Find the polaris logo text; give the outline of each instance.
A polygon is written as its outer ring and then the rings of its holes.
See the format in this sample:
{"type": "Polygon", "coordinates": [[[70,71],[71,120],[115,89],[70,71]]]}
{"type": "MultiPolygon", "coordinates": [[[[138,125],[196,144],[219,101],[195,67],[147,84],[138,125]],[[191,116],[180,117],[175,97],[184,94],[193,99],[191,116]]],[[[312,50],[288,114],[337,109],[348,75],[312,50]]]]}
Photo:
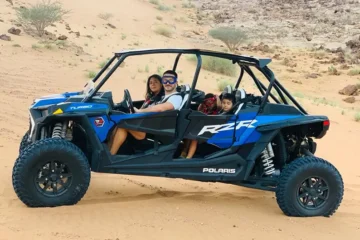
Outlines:
{"type": "Polygon", "coordinates": [[[220,169],[212,168],[203,168],[203,172],[206,173],[204,172],[213,173],[235,173],[236,171],[236,169],[218,168],[220,169]]]}
{"type": "MultiPolygon", "coordinates": [[[[210,125],[204,126],[201,130],[198,135],[201,135],[205,133],[205,132],[209,132],[213,134],[215,134],[221,131],[225,131],[234,130],[234,127],[235,123],[226,123],[228,124],[214,125],[210,125]]],[[[240,129],[242,127],[251,128],[255,128],[254,124],[258,121],[256,120],[243,120],[245,121],[240,121],[236,126],[236,130],[240,129]]]]}

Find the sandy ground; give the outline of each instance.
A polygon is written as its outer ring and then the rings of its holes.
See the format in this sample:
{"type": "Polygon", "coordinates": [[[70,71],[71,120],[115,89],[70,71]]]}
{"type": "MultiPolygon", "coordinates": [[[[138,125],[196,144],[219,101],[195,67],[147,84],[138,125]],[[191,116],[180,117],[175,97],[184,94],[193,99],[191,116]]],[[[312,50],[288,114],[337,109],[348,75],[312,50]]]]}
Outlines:
{"type": "MultiPolygon", "coordinates": [[[[113,239],[280,239],[317,239],[359,239],[355,236],[360,233],[360,166],[356,152],[359,145],[360,123],[353,121],[353,112],[359,108],[359,102],[350,105],[341,101],[342,97],[336,92],[348,84],[359,82],[357,78],[348,76],[329,76],[325,73],[317,79],[305,79],[304,74],[313,71],[311,60],[305,51],[298,56],[296,72],[291,73],[277,60],[271,65],[285,86],[293,92],[297,92],[299,101],[313,114],[327,114],[331,120],[331,128],[326,137],[318,142],[318,156],[330,160],[340,171],[345,181],[345,193],[343,203],[332,218],[290,218],[285,216],[278,207],[273,193],[217,183],[201,183],[177,179],[153,178],[121,175],[93,174],[89,190],[81,202],[74,206],[49,209],[31,209],[24,206],[15,195],[11,182],[12,167],[17,156],[19,142],[27,127],[28,115],[27,109],[33,98],[48,94],[80,89],[87,80],[86,70],[99,71],[98,64],[116,51],[130,47],[140,48],[169,47],[196,47],[213,48],[214,45],[200,45],[182,37],[180,32],[193,28],[192,22],[178,23],[175,18],[187,15],[186,10],[181,9],[181,1],[163,1],[170,6],[177,4],[176,11],[162,12],[146,1],[129,0],[117,1],[112,0],[90,1],[85,5],[77,1],[63,0],[64,5],[73,12],[66,20],[72,29],[82,33],[79,38],[65,30],[65,24],[58,24],[48,30],[57,34],[65,34],[69,37],[68,41],[80,46],[89,54],[75,55],[73,51],[61,49],[35,49],[31,46],[39,41],[22,32],[20,36],[11,35],[12,42],[0,41],[0,50],[0,187],[0,239],[113,239]],[[157,16],[163,16],[163,24],[177,25],[173,39],[153,34],[152,28],[157,16]],[[115,15],[110,21],[117,29],[105,28],[107,22],[97,17],[99,13],[110,12],[115,15]],[[316,97],[326,97],[326,101],[316,101],[316,97]],[[130,11],[122,7],[134,4],[130,11]],[[301,80],[302,84],[292,83],[293,79],[301,80]],[[127,38],[123,40],[121,34],[126,34],[127,38]],[[84,36],[90,34],[92,39],[84,36]]],[[[105,87],[114,91],[115,99],[120,101],[124,87],[128,88],[134,99],[141,99],[144,93],[146,76],[155,72],[159,66],[170,69],[174,57],[152,56],[127,61],[125,66],[119,70],[105,87]],[[144,71],[148,64],[149,72],[144,71]]],[[[10,20],[15,19],[13,10],[7,2],[1,1],[0,6],[0,34],[5,33],[12,25],[10,20]]],[[[198,87],[207,91],[216,91],[216,80],[220,76],[205,72],[201,74],[198,87]]],[[[182,82],[190,83],[194,68],[192,64],[184,60],[180,64],[182,82]]],[[[289,57],[294,51],[280,53],[289,57]]],[[[327,65],[318,67],[327,70],[327,65]]],[[[15,1],[15,5],[22,4],[15,1]]]]}

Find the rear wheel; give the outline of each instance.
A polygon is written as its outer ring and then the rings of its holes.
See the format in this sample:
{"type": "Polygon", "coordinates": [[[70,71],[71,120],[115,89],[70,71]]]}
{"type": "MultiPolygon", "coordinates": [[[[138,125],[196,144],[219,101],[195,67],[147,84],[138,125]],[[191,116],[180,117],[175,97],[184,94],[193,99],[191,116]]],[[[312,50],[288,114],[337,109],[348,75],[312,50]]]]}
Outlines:
{"type": "Polygon", "coordinates": [[[330,163],[320,158],[307,156],[296,159],[286,166],[280,176],[276,192],[277,201],[279,206],[284,213],[289,216],[305,217],[318,216],[324,216],[328,217],[335,213],[341,202],[343,197],[344,187],[342,177],[336,168],[330,163]]]}
{"type": "Polygon", "coordinates": [[[83,152],[76,146],[70,142],[62,139],[49,139],[51,138],[37,141],[23,151],[18,158],[15,163],[13,170],[12,180],[15,193],[24,204],[30,207],[54,207],[64,205],[74,205],[84,196],[88,188],[90,181],[90,167],[87,159],[83,152]]]}

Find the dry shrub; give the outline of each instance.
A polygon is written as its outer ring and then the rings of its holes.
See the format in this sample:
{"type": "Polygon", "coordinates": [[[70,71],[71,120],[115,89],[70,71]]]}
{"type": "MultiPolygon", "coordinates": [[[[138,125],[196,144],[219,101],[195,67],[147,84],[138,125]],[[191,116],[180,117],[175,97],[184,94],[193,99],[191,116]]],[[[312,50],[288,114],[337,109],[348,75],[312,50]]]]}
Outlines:
{"type": "MultiPolygon", "coordinates": [[[[237,71],[238,69],[237,65],[233,64],[231,60],[216,57],[208,56],[201,56],[202,60],[202,68],[208,71],[221,74],[224,75],[233,77],[237,75],[237,71]]],[[[187,59],[195,63],[197,63],[197,59],[195,55],[190,55],[187,59]]]]}
{"type": "Polygon", "coordinates": [[[40,37],[44,35],[45,31],[45,28],[58,21],[62,20],[62,17],[70,11],[63,9],[60,2],[51,2],[51,0],[47,1],[43,0],[42,2],[32,5],[28,8],[17,8],[16,10],[19,23],[23,25],[25,30],[30,30],[34,27],[37,33],[40,37]]]}
{"type": "Polygon", "coordinates": [[[171,37],[173,32],[169,27],[165,26],[158,26],[155,28],[155,32],[160,35],[162,35],[166,37],[171,37]]]}
{"type": "Polygon", "coordinates": [[[230,51],[234,52],[240,45],[242,43],[248,38],[246,34],[246,33],[241,30],[231,27],[218,27],[220,28],[216,28],[209,31],[209,35],[215,39],[222,41],[229,49],[230,51]]]}
{"type": "Polygon", "coordinates": [[[328,71],[329,75],[340,75],[340,73],[334,66],[330,66],[329,68],[328,66],[328,71]]]}

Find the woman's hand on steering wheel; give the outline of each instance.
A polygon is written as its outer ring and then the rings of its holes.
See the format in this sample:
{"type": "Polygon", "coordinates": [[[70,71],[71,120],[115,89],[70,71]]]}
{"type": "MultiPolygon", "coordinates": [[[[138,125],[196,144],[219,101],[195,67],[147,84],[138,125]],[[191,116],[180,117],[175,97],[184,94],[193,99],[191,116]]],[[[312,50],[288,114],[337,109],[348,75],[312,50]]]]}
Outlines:
{"type": "Polygon", "coordinates": [[[124,99],[126,102],[127,106],[129,109],[131,113],[135,113],[135,111],[131,97],[129,92],[128,89],[125,89],[124,92],[124,99]]]}

